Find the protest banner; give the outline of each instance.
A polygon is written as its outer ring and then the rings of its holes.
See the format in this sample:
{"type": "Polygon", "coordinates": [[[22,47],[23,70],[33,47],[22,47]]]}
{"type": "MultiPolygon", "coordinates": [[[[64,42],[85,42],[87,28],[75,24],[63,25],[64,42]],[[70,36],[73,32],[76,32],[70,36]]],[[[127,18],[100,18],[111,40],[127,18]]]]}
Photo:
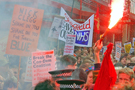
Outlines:
{"type": "Polygon", "coordinates": [[[30,56],[31,54],[31,52],[36,51],[38,43],[39,36],[42,22],[43,16],[43,14],[44,10],[37,9],[29,7],[19,5],[15,5],[14,8],[11,24],[9,33],[7,46],[6,49],[6,54],[16,55],[21,56],[30,56]]]}
{"type": "Polygon", "coordinates": [[[115,59],[119,61],[121,56],[121,49],[122,51],[121,41],[117,41],[116,43],[115,41],[115,51],[116,49],[115,54],[115,59]]]}
{"type": "Polygon", "coordinates": [[[67,34],[65,45],[64,51],[64,55],[69,55],[67,54],[73,55],[74,53],[74,47],[76,35],[73,35],[67,34]]]}
{"type": "Polygon", "coordinates": [[[58,39],[60,31],[61,31],[62,23],[64,23],[64,17],[60,16],[62,17],[54,17],[53,23],[52,23],[48,37],[50,38],[57,39],[58,39]]]}
{"type": "Polygon", "coordinates": [[[125,52],[128,53],[129,53],[132,46],[131,47],[131,42],[126,42],[128,43],[124,43],[125,52]]]}
{"type": "Polygon", "coordinates": [[[25,77],[24,81],[27,82],[32,82],[32,61],[30,56],[27,61],[26,71],[25,76],[25,77]]]}
{"type": "Polygon", "coordinates": [[[47,51],[35,52],[32,53],[32,86],[36,86],[40,81],[44,81],[46,79],[50,79],[51,77],[51,75],[47,72],[54,70],[55,70],[55,63],[54,52],[52,49],[51,51],[47,51]]]}
{"type": "Polygon", "coordinates": [[[76,39],[75,44],[76,46],[87,47],[92,47],[93,30],[94,18],[94,14],[90,17],[83,23],[82,24],[78,23],[72,19],[70,17],[65,11],[62,7],[61,10],[60,15],[64,17],[65,17],[65,21],[62,25],[60,34],[59,35],[59,40],[65,41],[66,43],[66,35],[69,34],[76,35],[76,39]]]}

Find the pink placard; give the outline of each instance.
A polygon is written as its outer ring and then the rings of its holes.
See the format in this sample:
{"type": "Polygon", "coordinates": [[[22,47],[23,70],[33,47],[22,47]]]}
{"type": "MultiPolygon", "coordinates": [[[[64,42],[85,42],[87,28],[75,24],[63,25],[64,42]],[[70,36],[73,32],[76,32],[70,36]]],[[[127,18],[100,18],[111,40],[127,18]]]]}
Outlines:
{"type": "Polygon", "coordinates": [[[32,55],[32,86],[36,86],[39,82],[44,81],[46,79],[50,79],[51,77],[51,75],[47,72],[54,70],[55,70],[55,62],[56,60],[54,58],[54,52],[52,49],[51,51],[47,51],[37,52],[33,52],[32,55]]]}

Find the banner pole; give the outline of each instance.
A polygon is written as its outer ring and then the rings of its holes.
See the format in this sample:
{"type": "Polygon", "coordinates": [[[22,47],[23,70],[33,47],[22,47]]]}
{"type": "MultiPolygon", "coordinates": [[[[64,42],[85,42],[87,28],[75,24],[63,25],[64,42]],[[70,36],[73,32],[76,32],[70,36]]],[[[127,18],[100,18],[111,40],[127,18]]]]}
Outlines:
{"type": "Polygon", "coordinates": [[[20,68],[21,61],[21,57],[20,55],[19,63],[18,74],[17,86],[17,90],[18,90],[19,84],[19,80],[20,68]]]}

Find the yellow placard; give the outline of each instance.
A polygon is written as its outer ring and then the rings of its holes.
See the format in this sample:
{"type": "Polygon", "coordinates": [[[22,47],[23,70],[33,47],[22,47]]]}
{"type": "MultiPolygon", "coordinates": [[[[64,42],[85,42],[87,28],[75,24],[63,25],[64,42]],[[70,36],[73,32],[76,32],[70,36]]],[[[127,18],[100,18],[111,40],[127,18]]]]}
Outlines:
{"type": "Polygon", "coordinates": [[[125,48],[126,53],[129,53],[132,46],[130,45],[132,44],[127,44],[126,43],[125,48]]]}

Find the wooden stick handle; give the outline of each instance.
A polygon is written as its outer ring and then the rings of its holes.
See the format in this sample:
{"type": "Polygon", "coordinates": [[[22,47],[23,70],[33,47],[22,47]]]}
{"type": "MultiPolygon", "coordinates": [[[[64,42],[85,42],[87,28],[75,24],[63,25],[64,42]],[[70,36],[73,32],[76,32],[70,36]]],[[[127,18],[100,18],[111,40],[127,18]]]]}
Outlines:
{"type": "Polygon", "coordinates": [[[20,55],[19,63],[18,74],[17,86],[17,90],[18,90],[19,84],[19,80],[20,68],[21,61],[21,57],[20,55]]]}

